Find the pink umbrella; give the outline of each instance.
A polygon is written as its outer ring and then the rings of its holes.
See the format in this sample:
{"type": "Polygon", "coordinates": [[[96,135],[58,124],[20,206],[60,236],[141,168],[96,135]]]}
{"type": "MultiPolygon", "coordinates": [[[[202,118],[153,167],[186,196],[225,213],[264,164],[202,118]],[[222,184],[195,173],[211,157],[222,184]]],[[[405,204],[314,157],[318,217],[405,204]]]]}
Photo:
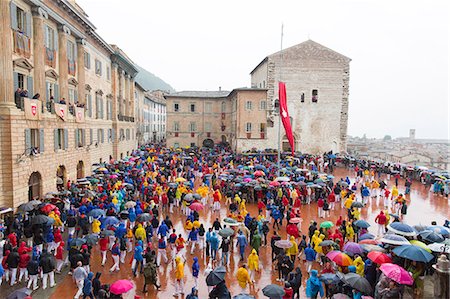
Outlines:
{"type": "Polygon", "coordinates": [[[199,211],[203,209],[204,207],[201,203],[197,202],[192,203],[189,207],[190,209],[198,212],[199,211]]]}
{"type": "Polygon", "coordinates": [[[253,180],[250,178],[245,178],[243,181],[247,183],[251,182],[253,180]]]}
{"type": "Polygon", "coordinates": [[[295,218],[292,218],[288,221],[291,223],[297,224],[303,221],[302,218],[298,217],[293,217],[295,218]]]}
{"type": "Polygon", "coordinates": [[[327,253],[326,258],[327,256],[330,260],[334,260],[332,259],[341,253],[341,252],[336,250],[332,250],[334,251],[329,251],[331,252],[327,253]]]}
{"type": "Polygon", "coordinates": [[[280,185],[281,184],[277,181],[271,181],[269,185],[273,187],[279,187],[280,185]]]}
{"type": "Polygon", "coordinates": [[[265,176],[265,173],[263,171],[259,170],[258,170],[254,172],[254,176],[256,177],[261,176],[265,176]]]}
{"type": "Polygon", "coordinates": [[[400,284],[408,285],[412,285],[414,282],[414,280],[410,273],[400,266],[390,263],[385,263],[380,266],[380,270],[389,278],[400,284]]]}
{"type": "Polygon", "coordinates": [[[114,179],[118,178],[118,176],[119,175],[113,174],[108,177],[114,179]]]}
{"type": "Polygon", "coordinates": [[[110,285],[110,292],[116,295],[119,295],[125,293],[129,291],[134,287],[133,283],[129,280],[119,280],[110,285]]]}

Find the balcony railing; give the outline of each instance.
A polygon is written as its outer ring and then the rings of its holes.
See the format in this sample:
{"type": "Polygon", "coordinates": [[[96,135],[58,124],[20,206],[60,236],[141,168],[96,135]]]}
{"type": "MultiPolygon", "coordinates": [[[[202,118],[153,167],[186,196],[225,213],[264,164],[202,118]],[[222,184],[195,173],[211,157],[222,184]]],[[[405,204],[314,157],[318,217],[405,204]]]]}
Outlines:
{"type": "Polygon", "coordinates": [[[126,116],[119,114],[118,115],[118,119],[119,121],[134,122],[135,120],[135,118],[130,116],[126,116]]]}

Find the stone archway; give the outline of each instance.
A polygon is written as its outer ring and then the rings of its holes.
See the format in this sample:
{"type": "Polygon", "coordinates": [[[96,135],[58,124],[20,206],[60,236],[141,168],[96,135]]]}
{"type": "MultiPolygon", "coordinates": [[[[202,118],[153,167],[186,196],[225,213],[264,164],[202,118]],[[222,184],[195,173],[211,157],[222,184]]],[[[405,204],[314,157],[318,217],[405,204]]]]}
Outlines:
{"type": "Polygon", "coordinates": [[[59,165],[56,172],[56,186],[58,190],[61,190],[65,188],[67,179],[67,173],[66,169],[64,165],[59,165]]]}
{"type": "Polygon", "coordinates": [[[28,183],[28,200],[30,201],[34,199],[39,199],[41,196],[42,175],[38,172],[34,172],[30,175],[28,183]]]}
{"type": "Polygon", "coordinates": [[[202,141],[204,142],[202,143],[203,147],[212,148],[214,147],[214,141],[212,139],[208,138],[202,141]]]}
{"type": "Polygon", "coordinates": [[[84,170],[84,162],[81,160],[80,160],[77,165],[77,179],[83,178],[85,177],[84,170]]]}

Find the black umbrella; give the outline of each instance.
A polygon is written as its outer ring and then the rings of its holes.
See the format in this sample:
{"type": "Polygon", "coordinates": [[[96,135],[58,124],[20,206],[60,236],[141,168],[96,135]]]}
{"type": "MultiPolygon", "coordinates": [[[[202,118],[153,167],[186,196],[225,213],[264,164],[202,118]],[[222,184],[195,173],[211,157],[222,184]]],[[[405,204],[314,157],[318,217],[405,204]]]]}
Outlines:
{"type": "Polygon", "coordinates": [[[106,236],[112,236],[116,233],[114,231],[110,230],[105,230],[101,232],[101,235],[106,236]]]}
{"type": "Polygon", "coordinates": [[[364,204],[360,202],[353,202],[351,206],[351,207],[362,208],[364,207],[364,204]]]}
{"type": "Polygon", "coordinates": [[[344,275],[344,282],[353,288],[363,293],[368,295],[372,294],[372,288],[370,284],[367,279],[355,273],[349,273],[344,275]]]}
{"type": "Polygon", "coordinates": [[[221,266],[219,266],[209,273],[207,277],[206,278],[206,282],[208,286],[214,286],[218,284],[223,281],[224,281],[226,273],[226,271],[225,267],[221,266]]]}
{"type": "Polygon", "coordinates": [[[7,299],[23,299],[29,296],[32,292],[30,289],[26,288],[21,288],[9,294],[6,298],[7,299]]]}
{"type": "Polygon", "coordinates": [[[319,246],[330,246],[336,244],[336,243],[330,240],[326,240],[322,241],[320,244],[319,242],[319,246]]]}
{"type": "Polygon", "coordinates": [[[75,238],[77,239],[72,239],[70,242],[70,246],[77,246],[77,247],[82,245],[86,243],[86,239],[82,238],[75,238]]]}
{"type": "Polygon", "coordinates": [[[34,210],[36,205],[35,205],[30,202],[26,202],[28,203],[21,204],[18,208],[18,212],[22,212],[22,213],[26,212],[30,212],[30,211],[34,210]]]}
{"type": "Polygon", "coordinates": [[[274,284],[269,284],[262,289],[263,293],[266,297],[273,298],[280,298],[285,295],[285,291],[284,290],[281,286],[274,284]]]}
{"type": "Polygon", "coordinates": [[[54,223],[54,219],[45,215],[37,215],[32,218],[31,222],[33,225],[38,224],[42,225],[43,224],[52,224],[54,223]]]}
{"type": "Polygon", "coordinates": [[[99,240],[99,236],[95,234],[90,234],[84,237],[85,241],[86,239],[86,244],[90,245],[94,245],[97,244],[98,240],[99,240]]]}

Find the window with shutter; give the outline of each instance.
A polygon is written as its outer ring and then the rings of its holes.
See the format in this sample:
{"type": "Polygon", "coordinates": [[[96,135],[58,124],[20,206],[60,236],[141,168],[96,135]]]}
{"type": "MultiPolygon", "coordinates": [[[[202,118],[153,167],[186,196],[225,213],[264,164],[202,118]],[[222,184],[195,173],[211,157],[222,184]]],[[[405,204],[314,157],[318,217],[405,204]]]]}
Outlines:
{"type": "Polygon", "coordinates": [[[30,12],[27,12],[25,15],[26,25],[25,23],[26,34],[30,39],[32,36],[32,16],[30,12]]]}
{"type": "Polygon", "coordinates": [[[90,145],[94,144],[93,143],[93,139],[94,141],[93,136],[94,138],[93,133],[93,129],[90,129],[90,133],[89,131],[90,137],[90,145]]]}
{"type": "Polygon", "coordinates": [[[30,155],[31,153],[31,130],[29,129],[25,129],[25,155],[30,155]]]}
{"type": "Polygon", "coordinates": [[[11,23],[11,27],[13,30],[17,30],[18,29],[17,14],[17,7],[14,2],[11,1],[10,4],[11,23]]]}
{"type": "Polygon", "coordinates": [[[68,148],[68,142],[69,144],[68,140],[69,142],[68,137],[68,129],[64,129],[64,150],[67,150],[68,148]]]}
{"type": "Polygon", "coordinates": [[[27,76],[27,89],[29,98],[32,98],[34,94],[33,91],[33,77],[29,76],[27,76]]]}
{"type": "Polygon", "coordinates": [[[58,129],[54,129],[54,151],[56,152],[59,148],[59,131],[58,129]]]}
{"type": "Polygon", "coordinates": [[[16,89],[19,88],[19,74],[16,72],[13,73],[14,87],[14,91],[18,90],[16,89]]]}
{"type": "Polygon", "coordinates": [[[78,148],[79,144],[78,133],[78,129],[75,129],[74,132],[74,136],[75,142],[74,146],[75,144],[75,148],[78,148]]]}

